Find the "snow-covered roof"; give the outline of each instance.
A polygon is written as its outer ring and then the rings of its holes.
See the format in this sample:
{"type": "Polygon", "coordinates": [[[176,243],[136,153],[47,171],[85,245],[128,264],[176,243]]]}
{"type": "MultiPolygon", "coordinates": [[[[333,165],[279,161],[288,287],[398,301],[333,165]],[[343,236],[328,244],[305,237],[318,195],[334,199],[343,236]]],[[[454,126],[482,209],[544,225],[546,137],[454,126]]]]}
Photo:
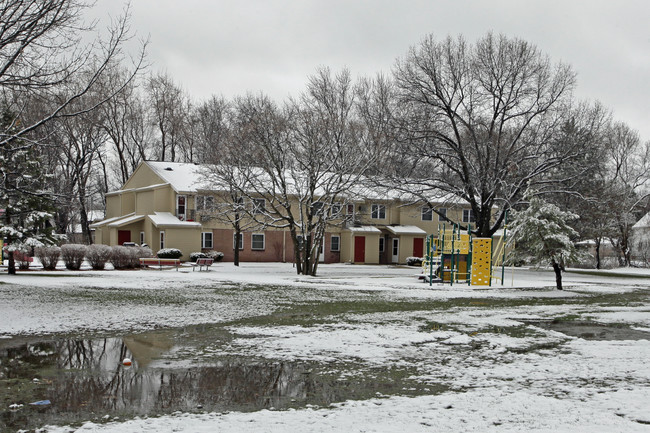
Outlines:
{"type": "Polygon", "coordinates": [[[357,232],[376,233],[381,233],[381,231],[377,228],[373,226],[361,226],[357,227],[349,227],[348,230],[352,232],[357,232]]]}
{"type": "Polygon", "coordinates": [[[426,231],[416,226],[410,225],[402,225],[398,226],[386,226],[387,230],[396,235],[426,235],[426,231]]]}
{"type": "Polygon", "coordinates": [[[108,192],[107,191],[106,196],[110,196],[119,194],[127,192],[138,191],[140,192],[143,191],[151,190],[169,185],[169,183],[161,183],[159,184],[149,185],[144,187],[136,188],[130,188],[122,189],[115,191],[108,192]]]}
{"type": "Polygon", "coordinates": [[[91,228],[95,228],[104,226],[112,223],[125,218],[135,215],[135,213],[133,212],[126,215],[109,218],[95,223],[90,225],[91,228]]]}
{"type": "Polygon", "coordinates": [[[204,180],[205,166],[201,166],[191,163],[165,162],[149,161],[144,162],[162,179],[168,183],[172,188],[178,192],[195,192],[200,189],[210,189],[204,180]]]}
{"type": "Polygon", "coordinates": [[[108,226],[111,227],[119,227],[132,223],[143,220],[145,216],[143,215],[138,215],[132,214],[132,215],[125,217],[115,221],[109,223],[108,226]]]}
{"type": "Polygon", "coordinates": [[[639,220],[639,221],[632,226],[632,229],[650,228],[650,213],[649,213],[645,215],[639,220]]]}
{"type": "Polygon", "coordinates": [[[201,224],[198,222],[194,222],[182,221],[180,220],[170,212],[154,212],[154,215],[148,215],[148,217],[157,228],[163,226],[167,227],[188,228],[201,227],[201,224]]]}

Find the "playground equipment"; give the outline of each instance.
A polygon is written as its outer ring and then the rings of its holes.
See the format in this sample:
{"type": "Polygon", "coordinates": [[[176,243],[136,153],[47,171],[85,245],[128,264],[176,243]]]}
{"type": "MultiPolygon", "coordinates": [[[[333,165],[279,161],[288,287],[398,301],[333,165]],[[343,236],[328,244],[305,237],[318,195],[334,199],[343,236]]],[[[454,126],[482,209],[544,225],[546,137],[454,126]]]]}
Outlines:
{"type": "Polygon", "coordinates": [[[437,236],[431,235],[426,238],[426,255],[422,263],[424,278],[431,285],[435,282],[443,283],[447,282],[451,285],[461,283],[469,285],[492,285],[492,279],[499,280],[504,284],[506,249],[507,225],[507,213],[506,215],[504,230],[495,248],[493,248],[493,238],[473,238],[471,232],[471,224],[464,233],[459,224],[452,224],[449,229],[446,224],[439,225],[437,236]],[[494,265],[501,266],[500,276],[495,276],[493,271],[494,265]]]}

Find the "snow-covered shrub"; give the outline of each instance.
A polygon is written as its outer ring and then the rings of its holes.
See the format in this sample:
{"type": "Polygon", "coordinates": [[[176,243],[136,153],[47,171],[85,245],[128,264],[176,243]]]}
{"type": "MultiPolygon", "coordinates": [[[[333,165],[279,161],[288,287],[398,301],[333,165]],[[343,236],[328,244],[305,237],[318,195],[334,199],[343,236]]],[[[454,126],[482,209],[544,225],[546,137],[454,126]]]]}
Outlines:
{"type": "Polygon", "coordinates": [[[159,250],[157,253],[157,257],[160,258],[178,259],[178,258],[182,257],[183,253],[178,249],[174,248],[166,248],[159,250]]]}
{"type": "Polygon", "coordinates": [[[112,250],[110,246],[99,244],[95,244],[87,247],[86,254],[86,258],[89,262],[93,270],[102,270],[105,268],[105,264],[111,259],[112,250]]]}
{"type": "Polygon", "coordinates": [[[224,254],[223,252],[215,251],[210,251],[206,253],[208,257],[213,259],[215,261],[213,262],[218,262],[222,260],[224,256],[224,254]]]}
{"type": "Polygon", "coordinates": [[[87,249],[86,245],[80,244],[66,244],[61,247],[61,256],[67,269],[72,270],[79,270],[86,254],[87,249]]]}
{"type": "Polygon", "coordinates": [[[406,264],[409,266],[422,266],[422,262],[425,260],[421,257],[407,257],[406,260],[406,264]]]}
{"type": "Polygon", "coordinates": [[[61,253],[61,248],[57,246],[43,246],[35,249],[35,254],[41,262],[42,265],[45,270],[52,270],[56,269],[56,266],[61,253]]]}
{"type": "Polygon", "coordinates": [[[118,245],[112,247],[112,252],[111,256],[110,261],[114,268],[115,269],[125,269],[129,267],[132,262],[131,252],[132,248],[118,245]]]}
{"type": "Polygon", "coordinates": [[[190,252],[189,258],[190,262],[195,262],[200,258],[207,258],[209,257],[208,254],[201,252],[192,252],[191,254],[190,252]]]}

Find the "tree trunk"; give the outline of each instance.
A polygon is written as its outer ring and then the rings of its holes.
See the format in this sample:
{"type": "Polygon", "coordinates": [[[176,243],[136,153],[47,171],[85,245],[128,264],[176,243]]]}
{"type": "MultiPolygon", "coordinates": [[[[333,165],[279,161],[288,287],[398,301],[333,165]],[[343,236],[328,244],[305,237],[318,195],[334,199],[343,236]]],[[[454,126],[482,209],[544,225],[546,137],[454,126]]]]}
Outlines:
{"type": "Polygon", "coordinates": [[[554,260],[552,262],[552,266],[555,273],[557,289],[559,290],[563,290],[562,285],[562,269],[560,265],[554,260]]]}
{"type": "Polygon", "coordinates": [[[234,260],[234,264],[235,266],[239,266],[239,252],[240,254],[239,245],[239,241],[241,234],[241,230],[239,226],[237,225],[235,229],[235,236],[233,240],[234,260]]]}
{"type": "Polygon", "coordinates": [[[16,275],[15,259],[14,255],[14,251],[8,251],[8,274],[11,275],[16,275]]]}
{"type": "Polygon", "coordinates": [[[596,265],[596,269],[601,269],[601,261],[600,254],[601,240],[599,239],[595,239],[595,251],[596,265]]]}

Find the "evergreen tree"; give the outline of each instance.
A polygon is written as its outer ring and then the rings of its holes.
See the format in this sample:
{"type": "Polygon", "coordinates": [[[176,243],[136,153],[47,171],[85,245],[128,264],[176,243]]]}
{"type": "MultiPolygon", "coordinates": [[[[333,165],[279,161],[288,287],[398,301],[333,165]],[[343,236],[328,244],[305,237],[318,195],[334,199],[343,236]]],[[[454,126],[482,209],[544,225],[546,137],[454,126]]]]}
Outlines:
{"type": "MultiPolygon", "coordinates": [[[[54,232],[50,222],[53,215],[53,197],[51,192],[47,190],[48,176],[44,173],[37,153],[39,148],[27,143],[22,139],[16,138],[12,140],[5,140],[0,145],[0,212],[2,212],[2,225],[0,225],[0,235],[7,245],[6,250],[8,254],[8,274],[16,274],[14,252],[19,251],[25,252],[36,246],[55,243],[59,238],[54,232]]],[[[0,132],[4,136],[10,136],[19,123],[18,119],[11,113],[5,110],[0,119],[0,132]]]]}
{"type": "Polygon", "coordinates": [[[550,264],[555,272],[557,288],[562,291],[562,273],[567,263],[579,259],[580,255],[572,239],[576,238],[579,234],[568,224],[578,219],[578,215],[560,210],[556,205],[544,202],[540,197],[531,197],[528,209],[514,213],[513,236],[517,242],[517,255],[524,255],[535,264],[543,265],[550,264]]]}

